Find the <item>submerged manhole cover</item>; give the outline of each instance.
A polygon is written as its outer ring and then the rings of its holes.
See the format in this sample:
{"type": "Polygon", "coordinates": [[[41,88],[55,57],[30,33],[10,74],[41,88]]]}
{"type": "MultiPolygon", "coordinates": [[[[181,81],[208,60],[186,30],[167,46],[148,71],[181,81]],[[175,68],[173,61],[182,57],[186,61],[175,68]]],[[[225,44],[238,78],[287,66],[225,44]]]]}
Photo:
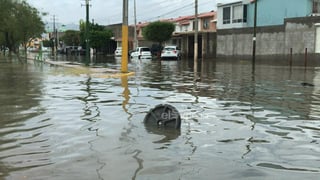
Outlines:
{"type": "Polygon", "coordinates": [[[179,113],[176,108],[170,105],[166,104],[160,104],[162,105],[158,105],[154,108],[149,111],[144,120],[145,125],[148,126],[163,128],[169,128],[180,129],[181,125],[181,118],[179,113]]]}

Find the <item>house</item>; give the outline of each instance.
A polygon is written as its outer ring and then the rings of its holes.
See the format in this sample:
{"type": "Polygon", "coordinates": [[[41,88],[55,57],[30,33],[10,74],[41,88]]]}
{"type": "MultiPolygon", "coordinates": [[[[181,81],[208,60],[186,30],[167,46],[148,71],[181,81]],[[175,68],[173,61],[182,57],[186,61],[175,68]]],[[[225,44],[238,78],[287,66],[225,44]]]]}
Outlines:
{"type": "MultiPolygon", "coordinates": [[[[164,45],[176,45],[181,48],[184,55],[189,56],[193,56],[194,47],[193,49],[194,42],[195,24],[195,15],[190,15],[188,16],[182,16],[175,18],[165,19],[161,19],[161,21],[171,22],[175,24],[175,30],[173,33],[172,39],[164,43],[164,45]]],[[[215,56],[216,49],[215,45],[216,45],[216,12],[212,11],[198,14],[199,46],[199,55],[215,56]]],[[[148,22],[139,22],[136,26],[136,35],[139,42],[139,46],[147,46],[151,47],[156,44],[156,42],[152,42],[145,40],[142,33],[144,28],[150,23],[148,22]]]]}
{"type": "MultiPolygon", "coordinates": [[[[210,11],[212,12],[207,12],[198,14],[198,40],[199,44],[198,53],[200,57],[203,56],[215,56],[216,44],[216,30],[217,32],[216,24],[217,20],[216,17],[217,13],[214,11],[210,11]]],[[[185,56],[193,56],[194,50],[194,44],[195,22],[195,15],[191,15],[189,16],[184,16],[173,19],[172,22],[174,22],[176,27],[174,32],[173,37],[168,43],[173,44],[180,46],[185,56]]]]}
{"type": "MultiPolygon", "coordinates": [[[[289,18],[302,17],[315,16],[320,15],[320,0],[257,0],[258,5],[257,14],[257,26],[268,26],[281,25],[284,23],[284,19],[289,18]]],[[[230,3],[223,4],[219,3],[217,6],[218,16],[218,29],[242,28],[247,27],[253,27],[254,23],[254,0],[238,0],[230,3]]]]}
{"type": "Polygon", "coordinates": [[[175,23],[175,32],[173,33],[178,34],[189,32],[190,32],[194,29],[193,28],[190,24],[192,24],[192,21],[189,20],[192,19],[193,16],[181,16],[179,17],[174,19],[175,23]]]}
{"type": "Polygon", "coordinates": [[[143,29],[151,23],[148,22],[139,22],[136,26],[136,35],[138,43],[138,46],[146,46],[151,47],[153,43],[154,42],[150,42],[144,39],[143,34],[143,29]]]}
{"type": "MultiPolygon", "coordinates": [[[[202,13],[198,14],[198,28],[199,32],[216,32],[216,12],[212,11],[210,12],[202,13]]],[[[195,15],[191,15],[189,16],[184,16],[176,18],[172,20],[171,21],[175,23],[176,26],[175,31],[174,33],[177,34],[194,33],[195,29],[195,15]]]]}
{"type": "MultiPolygon", "coordinates": [[[[113,37],[110,39],[114,40],[110,42],[109,49],[107,49],[107,53],[112,54],[113,54],[116,48],[122,46],[122,23],[118,23],[120,24],[112,24],[105,26],[105,28],[111,30],[113,34],[113,37]]],[[[129,26],[128,29],[128,48],[131,49],[133,48],[133,40],[134,28],[129,26]]]]}
{"type": "Polygon", "coordinates": [[[255,3],[257,3],[257,22],[256,51],[256,55],[287,55],[291,51],[295,54],[303,54],[307,51],[310,53],[320,53],[320,24],[318,24],[320,21],[320,0],[245,0],[239,1],[240,0],[225,4],[218,4],[217,43],[217,56],[252,56],[252,46],[254,19],[254,11],[255,3]]]}
{"type": "Polygon", "coordinates": [[[235,1],[230,3],[224,4],[219,3],[217,6],[218,17],[217,20],[217,27],[218,29],[222,29],[239,28],[248,27],[247,19],[248,11],[248,5],[246,4],[242,1],[235,1]]]}

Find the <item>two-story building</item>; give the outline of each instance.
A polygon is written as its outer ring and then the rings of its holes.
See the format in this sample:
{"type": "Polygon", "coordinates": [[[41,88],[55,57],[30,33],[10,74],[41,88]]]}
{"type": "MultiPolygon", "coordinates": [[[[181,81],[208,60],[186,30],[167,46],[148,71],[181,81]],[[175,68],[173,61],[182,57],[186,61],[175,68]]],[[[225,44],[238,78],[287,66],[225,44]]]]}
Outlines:
{"type": "Polygon", "coordinates": [[[236,0],[229,3],[217,5],[218,18],[217,27],[217,55],[220,56],[240,56],[238,55],[249,56],[252,54],[252,44],[254,20],[254,6],[257,2],[257,36],[256,40],[257,44],[257,55],[286,55],[291,49],[294,54],[303,54],[306,50],[311,53],[320,53],[320,30],[318,24],[320,20],[319,14],[320,10],[320,0],[236,0]],[[315,46],[319,43],[318,47],[315,46]]]}
{"type": "Polygon", "coordinates": [[[220,29],[240,28],[247,27],[248,25],[247,21],[248,9],[248,5],[246,4],[242,1],[235,1],[230,3],[224,4],[220,4],[222,3],[217,4],[217,13],[218,11],[217,20],[217,28],[220,29]]]}
{"type": "MultiPolygon", "coordinates": [[[[163,45],[177,45],[182,49],[183,55],[188,56],[193,56],[194,46],[195,22],[195,15],[190,15],[188,16],[182,16],[175,18],[163,19],[159,21],[164,21],[171,22],[175,24],[175,30],[171,39],[163,45]]],[[[208,57],[214,57],[216,54],[216,12],[212,11],[210,12],[202,13],[198,14],[198,24],[199,40],[198,38],[199,46],[199,50],[198,54],[208,57]]],[[[151,47],[158,44],[155,42],[151,42],[144,39],[143,34],[143,30],[150,22],[140,22],[139,22],[134,29],[134,25],[130,25],[129,38],[129,48],[132,48],[134,33],[136,33],[137,40],[139,46],[146,46],[151,47]],[[136,31],[130,31],[136,29],[136,31]]],[[[116,29],[112,28],[115,36],[114,38],[118,46],[122,45],[121,44],[121,29],[116,29]]],[[[118,24],[117,27],[121,27],[118,24]]],[[[108,26],[110,29],[111,25],[108,26]]]]}
{"type": "MultiPolygon", "coordinates": [[[[216,56],[216,17],[217,13],[214,11],[210,11],[212,12],[207,12],[198,14],[198,46],[199,44],[198,52],[199,56],[212,57],[216,56]]],[[[174,44],[180,46],[185,56],[193,57],[194,53],[194,44],[195,24],[196,20],[195,15],[190,15],[188,16],[182,16],[171,20],[175,25],[175,31],[171,40],[166,43],[170,44],[174,44]]]]}
{"type": "MultiPolygon", "coordinates": [[[[257,26],[264,26],[283,25],[285,19],[288,18],[316,16],[320,15],[320,0],[257,0],[258,5],[257,18],[257,26]]],[[[255,0],[236,0],[229,3],[223,4],[221,3],[217,4],[218,20],[218,24],[217,22],[218,29],[243,28],[244,27],[253,27],[254,23],[254,4],[255,0]]]]}

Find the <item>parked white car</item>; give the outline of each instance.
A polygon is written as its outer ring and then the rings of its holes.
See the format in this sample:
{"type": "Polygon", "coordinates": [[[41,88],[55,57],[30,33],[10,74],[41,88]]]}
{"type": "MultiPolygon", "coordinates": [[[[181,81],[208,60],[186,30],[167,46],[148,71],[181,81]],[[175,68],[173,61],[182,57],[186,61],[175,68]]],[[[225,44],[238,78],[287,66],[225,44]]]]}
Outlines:
{"type": "Polygon", "coordinates": [[[181,58],[181,52],[180,48],[179,48],[176,46],[165,46],[161,53],[161,59],[172,58],[177,59],[177,60],[181,58]]]}
{"type": "Polygon", "coordinates": [[[117,47],[114,53],[115,56],[117,57],[122,56],[122,47],[117,47]]]}
{"type": "Polygon", "coordinates": [[[137,47],[135,51],[133,51],[130,55],[131,58],[146,59],[152,59],[152,56],[150,48],[146,47],[137,47]]]}

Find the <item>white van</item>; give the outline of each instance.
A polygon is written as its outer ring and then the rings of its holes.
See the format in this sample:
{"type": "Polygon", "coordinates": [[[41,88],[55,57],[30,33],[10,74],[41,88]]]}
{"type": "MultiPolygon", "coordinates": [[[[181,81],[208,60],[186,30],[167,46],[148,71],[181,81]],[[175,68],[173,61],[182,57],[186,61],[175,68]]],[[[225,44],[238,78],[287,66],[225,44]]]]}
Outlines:
{"type": "Polygon", "coordinates": [[[131,58],[148,59],[152,59],[152,56],[150,48],[146,47],[137,47],[135,51],[133,51],[130,55],[131,58]]]}

